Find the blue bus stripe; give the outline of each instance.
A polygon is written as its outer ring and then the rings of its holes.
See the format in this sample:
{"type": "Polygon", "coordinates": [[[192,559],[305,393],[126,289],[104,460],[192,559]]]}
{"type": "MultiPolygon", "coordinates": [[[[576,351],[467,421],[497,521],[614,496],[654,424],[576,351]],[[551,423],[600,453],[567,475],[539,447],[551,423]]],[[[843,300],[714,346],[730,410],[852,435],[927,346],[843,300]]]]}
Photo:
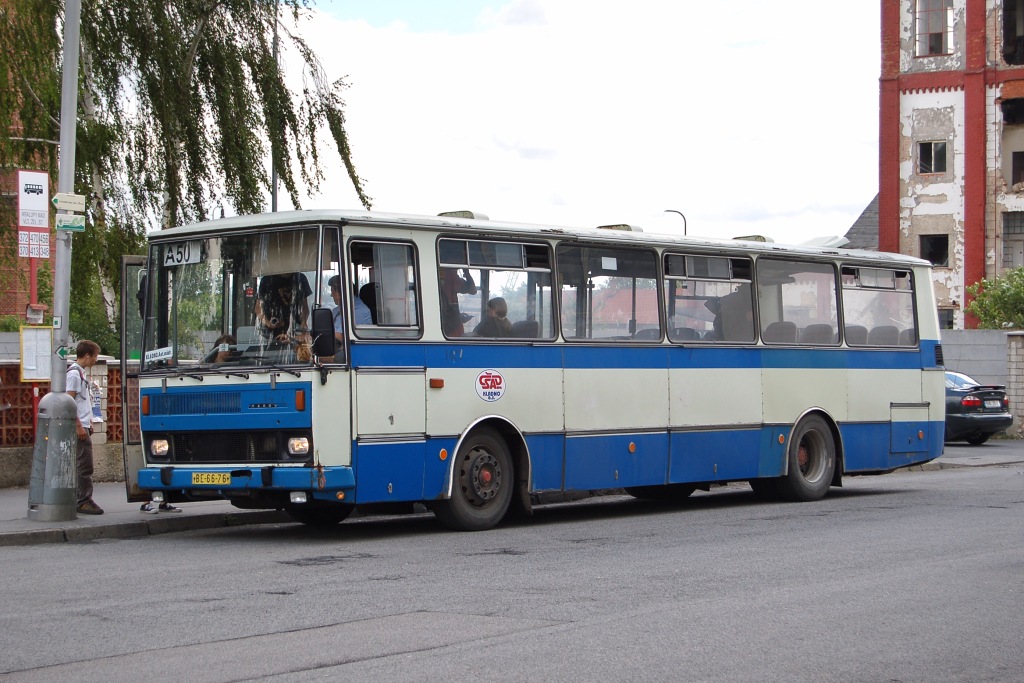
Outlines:
{"type": "Polygon", "coordinates": [[[921,349],[852,349],[844,347],[828,348],[712,347],[656,345],[642,346],[553,344],[549,345],[485,344],[429,344],[384,343],[352,344],[351,354],[353,367],[423,368],[428,367],[480,367],[566,369],[623,369],[736,368],[807,369],[920,369],[934,366],[934,342],[921,349]]]}

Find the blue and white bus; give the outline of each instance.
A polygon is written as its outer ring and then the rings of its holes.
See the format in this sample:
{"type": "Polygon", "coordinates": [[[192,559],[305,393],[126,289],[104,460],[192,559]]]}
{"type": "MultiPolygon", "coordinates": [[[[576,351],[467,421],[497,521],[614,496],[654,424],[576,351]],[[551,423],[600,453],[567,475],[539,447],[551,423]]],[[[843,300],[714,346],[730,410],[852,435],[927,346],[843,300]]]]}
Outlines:
{"type": "Polygon", "coordinates": [[[873,252],[647,234],[635,229],[578,229],[505,223],[460,214],[431,217],[348,211],[315,211],[237,217],[152,233],[148,258],[124,277],[125,328],[140,330],[132,367],[124,375],[140,429],[125,429],[134,494],[172,501],[223,498],[242,508],[282,509],[305,524],[337,524],[357,505],[422,502],[451,528],[473,530],[492,528],[511,511],[526,512],[549,493],[619,488],[639,497],[678,498],[723,482],[747,481],[760,493],[798,501],[818,500],[847,476],[884,473],[933,460],[942,453],[944,421],[942,354],[929,263],[915,258],[873,252]]]}

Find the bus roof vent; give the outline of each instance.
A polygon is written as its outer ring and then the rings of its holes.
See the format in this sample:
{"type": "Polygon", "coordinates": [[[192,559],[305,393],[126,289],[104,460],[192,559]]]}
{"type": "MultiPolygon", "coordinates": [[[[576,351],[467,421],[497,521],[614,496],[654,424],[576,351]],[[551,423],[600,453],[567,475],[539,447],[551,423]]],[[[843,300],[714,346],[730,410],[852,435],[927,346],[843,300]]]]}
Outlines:
{"type": "Polygon", "coordinates": [[[614,224],[610,225],[606,225],[598,226],[597,229],[606,230],[614,230],[634,232],[643,232],[642,227],[626,224],[614,224]]]}
{"type": "Polygon", "coordinates": [[[444,212],[438,214],[439,217],[485,220],[489,220],[489,217],[485,214],[468,210],[460,210],[456,211],[444,212]]]}
{"type": "Polygon", "coordinates": [[[840,248],[847,246],[850,242],[850,240],[842,236],[822,236],[807,240],[801,243],[801,246],[808,246],[840,248]]]}
{"type": "Polygon", "coordinates": [[[740,241],[749,241],[770,243],[774,243],[774,240],[772,238],[760,235],[748,235],[746,236],[738,236],[733,238],[733,240],[740,241]]]}

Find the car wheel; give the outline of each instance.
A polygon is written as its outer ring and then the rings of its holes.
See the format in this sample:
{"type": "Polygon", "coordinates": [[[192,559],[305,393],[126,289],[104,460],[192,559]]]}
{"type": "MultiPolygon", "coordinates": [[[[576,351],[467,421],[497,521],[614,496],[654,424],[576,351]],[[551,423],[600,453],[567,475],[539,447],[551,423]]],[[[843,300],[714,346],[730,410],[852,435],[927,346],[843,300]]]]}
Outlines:
{"type": "Polygon", "coordinates": [[[982,434],[978,435],[974,435],[966,437],[965,439],[969,444],[974,446],[981,445],[988,441],[991,435],[989,434],[982,434]]]}

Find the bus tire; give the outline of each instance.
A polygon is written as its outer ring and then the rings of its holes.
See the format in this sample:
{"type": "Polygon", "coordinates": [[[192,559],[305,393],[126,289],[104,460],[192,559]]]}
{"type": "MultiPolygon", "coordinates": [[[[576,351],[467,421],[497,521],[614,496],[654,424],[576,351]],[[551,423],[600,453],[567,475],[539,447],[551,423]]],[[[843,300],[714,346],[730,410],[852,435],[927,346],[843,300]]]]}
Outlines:
{"type": "Polygon", "coordinates": [[[832,431],[825,419],[818,415],[809,415],[799,422],[791,434],[788,453],[788,473],[775,481],[779,495],[787,500],[803,502],[821,499],[830,488],[836,463],[836,449],[832,431]]]}
{"type": "Polygon", "coordinates": [[[512,461],[507,444],[495,431],[482,427],[466,437],[460,447],[453,465],[452,493],[450,499],[437,501],[432,507],[440,522],[451,529],[463,531],[477,531],[493,528],[503,519],[509,509],[515,483],[512,461]]]}
{"type": "Polygon", "coordinates": [[[697,486],[686,484],[668,484],[664,485],[631,487],[625,487],[626,493],[636,498],[640,499],[664,502],[676,502],[681,501],[687,498],[696,490],[697,486]]]}
{"type": "Polygon", "coordinates": [[[354,506],[346,504],[342,505],[320,506],[296,505],[289,505],[284,508],[286,513],[295,521],[311,527],[325,527],[337,525],[349,516],[354,506]]]}

